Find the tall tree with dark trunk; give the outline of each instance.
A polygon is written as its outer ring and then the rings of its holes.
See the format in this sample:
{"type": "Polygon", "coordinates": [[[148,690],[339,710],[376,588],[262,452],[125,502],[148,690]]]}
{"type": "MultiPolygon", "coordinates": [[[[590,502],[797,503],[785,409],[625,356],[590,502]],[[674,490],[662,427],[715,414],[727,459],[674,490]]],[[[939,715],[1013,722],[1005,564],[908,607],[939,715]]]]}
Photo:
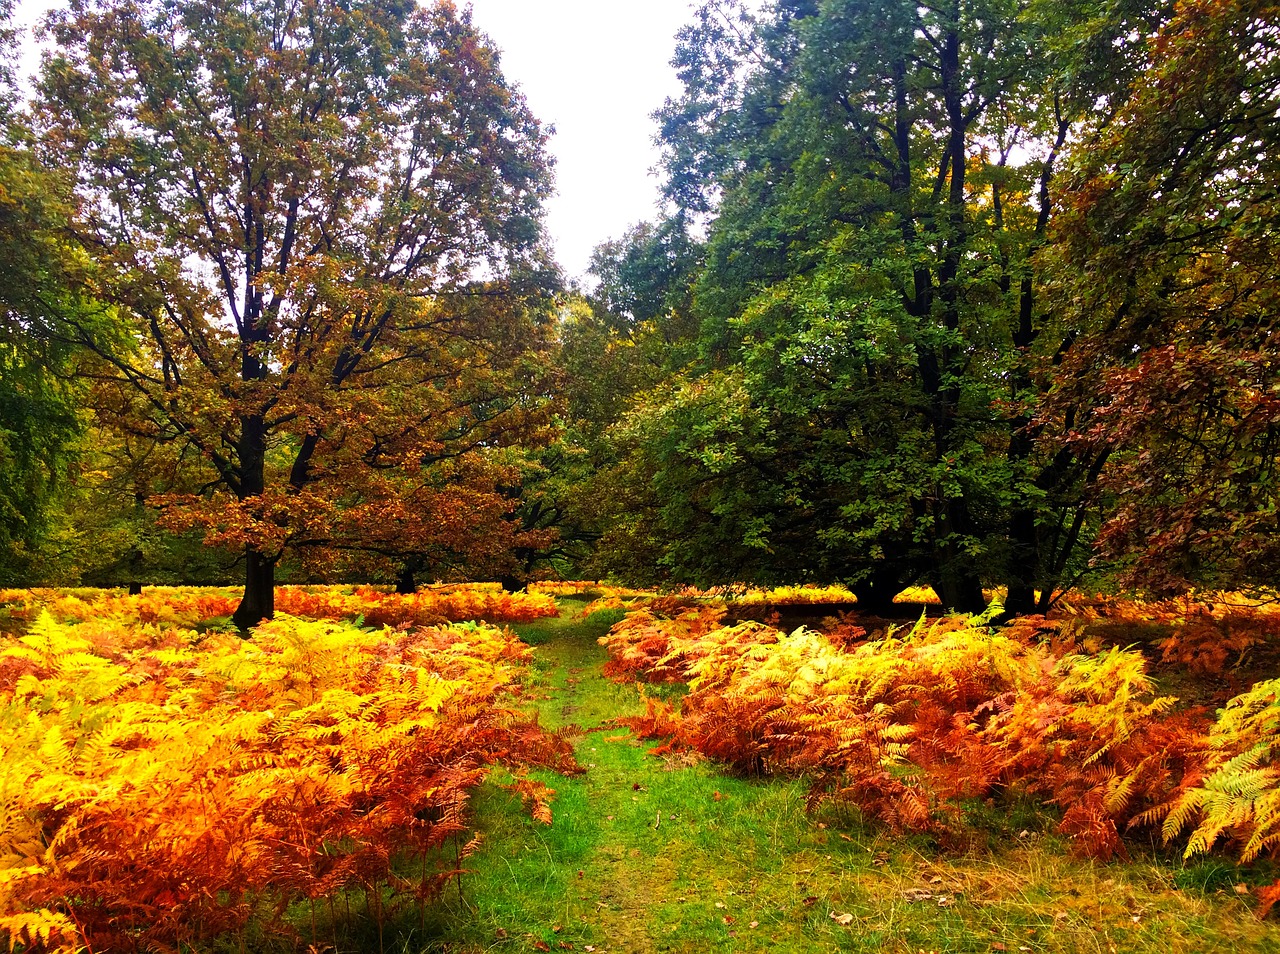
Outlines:
{"type": "Polygon", "coordinates": [[[661,113],[671,200],[683,214],[707,222],[705,263],[692,291],[698,346],[681,379],[646,397],[621,433],[630,443],[625,465],[645,502],[610,531],[626,551],[657,542],[661,562],[676,578],[843,581],[860,590],[859,599],[879,605],[914,579],[933,583],[948,606],[971,611],[983,605],[983,584],[1007,584],[1013,612],[1033,610],[1037,588],[1047,602],[1088,540],[1082,485],[1098,473],[1097,455],[1043,440],[1050,424],[1032,414],[1058,352],[1070,348],[1070,329],[1054,315],[1037,258],[1055,213],[1061,158],[1087,117],[1114,113],[1162,14],[1159,3],[1122,3],[1098,17],[1072,4],[1031,6],[1007,0],[953,0],[932,4],[876,0],[779,0],[759,12],[732,0],[711,0],[682,34],[675,59],[686,90],[661,113]]]}
{"type": "Polygon", "coordinates": [[[398,405],[378,396],[419,383],[441,367],[431,356],[488,347],[469,310],[450,303],[509,294],[515,276],[544,272],[538,216],[550,183],[543,132],[499,70],[496,52],[448,1],[421,10],[406,0],[249,0],[232,4],[215,0],[77,0],[50,23],[56,47],[44,68],[40,105],[44,150],[75,177],[78,205],[74,229],[93,259],[96,297],[132,321],[135,348],[107,348],[86,328],[81,341],[97,350],[112,384],[137,391],[165,436],[197,448],[225,502],[219,534],[243,546],[246,589],[235,619],[243,629],[272,614],[275,565],[303,513],[310,528],[336,495],[326,496],[327,455],[349,449],[354,432],[372,439],[361,447],[373,465],[394,445],[405,455],[421,420],[379,421],[377,415],[398,405]]]}

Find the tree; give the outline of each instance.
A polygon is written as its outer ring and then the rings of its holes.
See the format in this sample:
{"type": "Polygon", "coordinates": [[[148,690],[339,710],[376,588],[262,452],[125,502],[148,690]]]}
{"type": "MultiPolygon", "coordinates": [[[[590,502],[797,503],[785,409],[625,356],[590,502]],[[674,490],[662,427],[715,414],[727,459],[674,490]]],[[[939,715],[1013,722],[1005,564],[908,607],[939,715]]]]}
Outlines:
{"type": "Polygon", "coordinates": [[[1040,410],[1044,419],[1072,419],[1064,443],[1077,453],[1107,456],[1098,495],[1107,516],[1100,534],[1101,556],[1119,565],[1124,582],[1163,594],[1195,587],[1272,586],[1280,569],[1276,516],[1280,501],[1280,285],[1274,264],[1280,256],[1277,186],[1280,181],[1280,6],[1253,0],[1185,0],[1153,41],[1151,61],[1113,121],[1093,127],[1076,154],[1055,235],[1053,262],[1066,321],[1076,337],[1040,410]]]}
{"type": "Polygon", "coordinates": [[[15,89],[9,62],[14,36],[8,24],[12,3],[0,3],[0,263],[0,440],[0,577],[7,583],[29,582],[38,576],[35,556],[49,533],[49,518],[75,457],[84,422],[78,410],[82,389],[70,379],[78,357],[76,351],[52,340],[47,332],[83,307],[71,289],[78,266],[76,250],[63,238],[70,209],[65,180],[40,162],[31,149],[30,131],[14,107],[15,89]]]}
{"type": "Polygon", "coordinates": [[[1070,340],[1054,314],[1035,255],[1047,242],[1061,157],[1086,115],[1114,113],[1145,48],[1159,5],[1120,4],[1101,17],[1073,4],[1028,7],[1003,0],[957,0],[932,6],[883,0],[782,0],[757,17],[739,3],[712,0],[682,34],[676,58],[686,92],[662,112],[671,199],[686,214],[707,219],[706,261],[692,292],[698,355],[678,382],[646,399],[630,418],[630,468],[643,507],[617,523],[629,546],[648,541],[672,577],[699,580],[800,578],[850,583],[869,607],[883,606],[904,583],[925,579],[955,608],[981,607],[984,583],[1007,583],[1011,611],[1030,611],[1038,587],[1045,605],[1079,559],[1087,524],[1082,488],[1100,468],[1098,456],[1052,443],[1030,411],[1047,384],[1041,371],[1070,340]]]}
{"type": "Polygon", "coordinates": [[[217,538],[243,548],[246,590],[234,619],[243,629],[272,614],[275,565],[287,546],[303,542],[336,506],[343,476],[359,463],[373,467],[429,458],[445,444],[503,430],[502,414],[524,418],[522,402],[453,386],[497,353],[496,370],[521,352],[525,310],[468,305],[536,294],[547,273],[540,247],[540,205],[550,186],[543,131],[499,71],[497,54],[450,2],[419,10],[407,1],[251,0],[246,3],[83,0],[50,20],[57,49],[44,70],[40,104],[44,150],[74,176],[77,197],[76,234],[92,255],[94,295],[132,322],[135,348],[108,348],[84,327],[76,337],[104,362],[103,383],[139,395],[158,434],[196,449],[207,466],[216,507],[196,510],[217,538]],[[426,388],[438,396],[420,410],[413,400],[426,388]]]}
{"type": "Polygon", "coordinates": [[[659,553],[651,546],[638,547],[634,535],[622,540],[618,528],[642,507],[628,484],[628,455],[610,432],[636,402],[678,372],[695,353],[697,330],[690,299],[702,246],[689,234],[688,222],[678,217],[632,227],[623,237],[600,244],[593,252],[590,271],[597,284],[589,294],[571,299],[562,316],[559,355],[565,399],[563,435],[546,458],[546,474],[530,488],[540,519],[558,524],[562,543],[556,555],[588,575],[621,572],[636,580],[652,580],[659,553]],[[602,541],[602,528],[614,528],[602,541]]]}
{"type": "Polygon", "coordinates": [[[48,509],[53,505],[75,453],[83,422],[77,409],[79,389],[66,378],[75,357],[69,349],[45,342],[40,331],[73,306],[62,282],[63,254],[55,235],[63,210],[58,203],[57,180],[35,162],[27,150],[7,141],[0,144],[0,258],[5,264],[0,273],[0,572],[11,584],[30,577],[32,556],[46,533],[48,509]]]}

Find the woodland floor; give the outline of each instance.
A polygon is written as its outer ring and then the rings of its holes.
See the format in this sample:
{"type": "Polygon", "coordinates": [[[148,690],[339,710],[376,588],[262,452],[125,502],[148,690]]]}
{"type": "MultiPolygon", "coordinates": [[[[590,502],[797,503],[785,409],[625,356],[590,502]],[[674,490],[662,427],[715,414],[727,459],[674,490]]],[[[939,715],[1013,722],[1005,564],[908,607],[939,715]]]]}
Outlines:
{"type": "Polygon", "coordinates": [[[1273,881],[1275,870],[1247,870],[1214,858],[1186,866],[1176,857],[1137,846],[1127,862],[1072,861],[1052,815],[1040,808],[974,812],[974,843],[963,853],[939,851],[926,841],[898,839],[834,810],[806,813],[806,784],[801,780],[750,780],[731,777],[710,762],[648,755],[653,743],[639,742],[609,720],[644,711],[640,689],[603,678],[604,650],[595,643],[608,624],[581,620],[582,602],[565,599],[561,617],[515,628],[535,649],[535,676],[525,696],[549,729],[578,725],[577,756],[588,771],[572,779],[548,773],[537,776],[556,789],[553,826],[535,823],[495,776],[473,801],[483,847],[465,862],[468,872],[424,917],[407,912],[378,939],[371,925],[349,924],[335,940],[340,949],[456,952],[556,950],[630,952],[774,951],[947,952],[1161,952],[1280,951],[1280,925],[1256,919],[1253,899],[1236,891],[1238,885],[1273,881]]]}

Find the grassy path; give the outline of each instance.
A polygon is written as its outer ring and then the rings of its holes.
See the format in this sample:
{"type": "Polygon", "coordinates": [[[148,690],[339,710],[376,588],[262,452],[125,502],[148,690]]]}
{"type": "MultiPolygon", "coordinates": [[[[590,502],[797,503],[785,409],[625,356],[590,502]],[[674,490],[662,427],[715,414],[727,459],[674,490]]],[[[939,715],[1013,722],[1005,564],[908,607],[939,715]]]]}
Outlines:
{"type": "Polygon", "coordinates": [[[805,814],[806,787],[798,781],[749,781],[726,776],[710,763],[646,755],[649,746],[606,724],[615,716],[644,711],[638,688],[611,683],[600,675],[605,656],[595,641],[605,627],[576,618],[582,604],[567,600],[562,618],[517,628],[535,648],[536,673],[528,698],[549,728],[579,725],[578,758],[590,770],[580,777],[538,776],[557,790],[552,827],[533,823],[495,777],[474,801],[484,846],[466,863],[470,873],[430,912],[424,939],[414,926],[401,941],[404,951],[428,949],[456,952],[557,950],[643,952],[656,951],[1137,952],[1280,951],[1280,929],[1259,923],[1234,889],[1235,869],[1210,862],[1191,869],[1139,861],[1108,865],[1068,860],[1048,818],[1035,812],[989,818],[980,845],[961,857],[933,852],[925,843],[891,838],[834,813],[805,814]]]}

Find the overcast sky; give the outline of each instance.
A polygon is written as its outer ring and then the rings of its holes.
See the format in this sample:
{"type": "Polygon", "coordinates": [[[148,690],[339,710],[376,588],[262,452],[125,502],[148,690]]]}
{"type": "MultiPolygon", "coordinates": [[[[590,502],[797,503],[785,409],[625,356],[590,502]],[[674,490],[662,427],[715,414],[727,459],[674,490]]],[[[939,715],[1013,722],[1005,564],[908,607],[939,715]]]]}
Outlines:
{"type": "MultiPolygon", "coordinates": [[[[656,126],[649,115],[680,88],[670,65],[675,33],[691,15],[691,0],[471,0],[474,21],[502,51],[503,72],[522,87],[534,114],[557,129],[550,146],[557,160],[557,196],[549,203],[547,223],[561,264],[572,277],[584,273],[593,246],[620,234],[630,225],[655,215],[659,181],[650,173],[660,156],[652,141],[656,126]]],[[[15,21],[25,26],[36,22],[57,0],[18,0],[15,21]]],[[[28,47],[23,69],[30,73],[39,64],[34,47],[28,47]]]]}

